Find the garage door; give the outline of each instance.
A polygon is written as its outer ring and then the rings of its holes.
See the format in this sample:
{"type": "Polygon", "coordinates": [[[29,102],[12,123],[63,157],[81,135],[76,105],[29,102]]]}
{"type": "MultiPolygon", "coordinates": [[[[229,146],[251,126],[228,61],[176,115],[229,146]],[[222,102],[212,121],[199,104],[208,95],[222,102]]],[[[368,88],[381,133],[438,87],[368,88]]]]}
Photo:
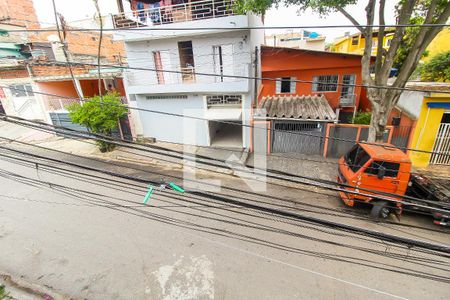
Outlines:
{"type": "Polygon", "coordinates": [[[315,154],[319,155],[322,154],[325,126],[321,123],[315,122],[296,122],[274,121],[272,133],[272,152],[277,153],[287,153],[289,152],[307,154],[315,154]]]}
{"type": "Polygon", "coordinates": [[[79,131],[83,131],[87,132],[87,128],[81,125],[73,123],[72,122],[70,118],[68,113],[57,113],[53,112],[49,114],[53,125],[65,127],[70,129],[79,131]]]}
{"type": "MultiPolygon", "coordinates": [[[[54,113],[50,113],[51,120],[53,125],[65,127],[77,131],[88,132],[87,128],[81,125],[73,123],[70,118],[68,113],[56,113],[52,112],[54,113]]],[[[124,140],[132,140],[132,136],[128,117],[127,115],[126,117],[120,120],[120,124],[124,140]]],[[[115,128],[111,133],[112,137],[118,139],[122,138],[119,128],[115,128]]],[[[62,133],[57,135],[63,135],[62,133]]]]}

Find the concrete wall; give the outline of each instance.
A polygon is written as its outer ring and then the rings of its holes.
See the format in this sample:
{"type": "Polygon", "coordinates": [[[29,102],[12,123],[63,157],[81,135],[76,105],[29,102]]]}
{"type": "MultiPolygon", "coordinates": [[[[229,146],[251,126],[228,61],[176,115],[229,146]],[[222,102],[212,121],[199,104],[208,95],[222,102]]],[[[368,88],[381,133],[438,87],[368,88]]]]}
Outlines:
{"type": "MultiPolygon", "coordinates": [[[[178,72],[180,71],[180,62],[178,50],[178,42],[185,41],[192,41],[195,68],[195,72],[200,73],[215,74],[213,56],[213,46],[220,45],[232,45],[233,49],[233,64],[232,69],[223,75],[233,75],[248,76],[251,62],[252,45],[249,41],[249,35],[248,31],[239,31],[241,32],[223,33],[219,35],[209,35],[193,37],[182,37],[152,41],[126,42],[126,48],[129,66],[134,68],[151,69],[155,69],[153,51],[168,51],[169,55],[169,59],[163,61],[163,69],[178,72]]],[[[126,75],[126,79],[129,87],[133,88],[133,93],[154,93],[156,89],[162,89],[161,92],[168,92],[163,89],[170,85],[181,85],[184,87],[174,87],[180,89],[185,92],[189,90],[189,85],[193,85],[194,89],[192,91],[199,91],[210,88],[210,84],[221,82],[218,78],[210,76],[200,75],[196,75],[195,83],[183,83],[181,79],[181,74],[177,73],[164,72],[164,85],[158,84],[157,75],[155,71],[142,70],[130,70],[126,75]],[[154,85],[156,87],[148,87],[154,85]]],[[[240,82],[245,85],[249,84],[247,79],[224,78],[224,82],[240,82]]],[[[221,85],[216,85],[215,90],[220,91],[221,85]]],[[[242,91],[243,85],[237,86],[234,84],[235,89],[237,87],[242,91]]],[[[224,91],[226,91],[227,85],[223,84],[224,91]]]]}
{"type": "MultiPolygon", "coordinates": [[[[190,32],[171,32],[165,31],[163,36],[157,31],[126,33],[125,44],[129,64],[131,68],[155,69],[153,51],[168,51],[168,60],[163,60],[163,69],[181,72],[178,48],[178,42],[187,41],[192,42],[195,69],[195,73],[217,74],[214,65],[213,46],[226,45],[231,45],[233,50],[233,58],[224,63],[224,75],[254,76],[254,51],[256,46],[260,46],[264,40],[264,32],[260,30],[249,30],[229,31],[223,30],[219,32],[190,32]]],[[[243,124],[249,125],[251,120],[251,109],[254,96],[254,81],[243,78],[231,78],[223,77],[223,83],[220,77],[216,77],[196,74],[194,83],[183,82],[181,74],[164,72],[164,84],[158,83],[157,73],[153,70],[130,70],[125,75],[125,84],[129,99],[136,98],[136,107],[171,113],[183,114],[183,110],[198,109],[199,111],[190,113],[203,118],[207,109],[204,96],[211,94],[238,94],[243,95],[242,111],[242,120],[243,124]],[[169,96],[176,94],[188,95],[188,99],[147,99],[146,95],[157,96],[169,96]]],[[[210,129],[213,133],[215,128],[209,128],[208,121],[189,121],[183,124],[183,118],[141,111],[139,115],[143,136],[176,143],[183,143],[183,127],[196,128],[195,138],[187,143],[205,146],[210,144],[210,129]]],[[[198,21],[187,22],[186,25],[195,27],[199,24],[206,27],[210,22],[214,27],[247,26],[263,26],[260,18],[251,14],[247,16],[237,16],[198,21]],[[230,25],[230,20],[237,19],[238,23],[230,25]]],[[[250,144],[250,128],[243,127],[243,145],[247,148],[250,144]]],[[[177,27],[183,27],[183,23],[176,23],[177,27]]],[[[260,76],[261,69],[259,66],[257,75],[260,76]]]]}
{"type": "MultiPolygon", "coordinates": [[[[4,98],[0,98],[0,100],[7,115],[15,116],[27,119],[32,119],[45,120],[46,118],[43,107],[41,105],[40,98],[39,100],[40,95],[34,93],[34,96],[26,97],[16,97],[13,95],[14,91],[7,88],[3,88],[5,96],[4,98]]],[[[27,84],[31,85],[33,91],[38,91],[37,85],[33,83],[30,77],[19,78],[15,78],[11,75],[10,78],[6,78],[0,77],[0,85],[5,86],[11,86],[16,85],[27,84]]]]}
{"type": "Polygon", "coordinates": [[[406,112],[412,117],[417,120],[418,119],[420,114],[425,93],[424,92],[410,91],[403,91],[400,96],[397,105],[400,109],[406,112]]]}

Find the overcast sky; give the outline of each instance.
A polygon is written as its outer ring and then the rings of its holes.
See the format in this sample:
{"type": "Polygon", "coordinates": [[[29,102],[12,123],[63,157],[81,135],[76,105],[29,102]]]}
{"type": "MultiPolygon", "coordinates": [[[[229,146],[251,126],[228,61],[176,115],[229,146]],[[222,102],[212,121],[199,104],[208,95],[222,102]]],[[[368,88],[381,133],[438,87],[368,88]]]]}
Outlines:
{"type": "MultiPolygon", "coordinates": [[[[266,14],[265,23],[266,26],[304,26],[337,25],[352,24],[348,20],[339,13],[334,13],[321,18],[320,16],[309,11],[298,14],[295,7],[281,7],[277,9],[272,9],[266,14]]],[[[57,10],[64,15],[68,22],[82,19],[91,18],[95,12],[95,8],[92,0],[56,0],[57,10]]],[[[38,17],[43,26],[54,24],[54,18],[51,0],[33,0],[38,17]]],[[[365,14],[364,8],[368,0],[359,0],[358,4],[348,7],[346,10],[358,20],[364,24],[365,14]]],[[[343,35],[345,31],[356,32],[355,28],[323,29],[318,28],[312,30],[327,36],[327,40],[330,41],[336,37],[343,35]]],[[[117,12],[116,0],[99,0],[100,7],[103,15],[117,12]]],[[[386,4],[386,23],[394,24],[394,7],[397,1],[393,0],[388,0],[386,4]]],[[[267,30],[266,35],[274,32],[271,30],[267,30]]]]}

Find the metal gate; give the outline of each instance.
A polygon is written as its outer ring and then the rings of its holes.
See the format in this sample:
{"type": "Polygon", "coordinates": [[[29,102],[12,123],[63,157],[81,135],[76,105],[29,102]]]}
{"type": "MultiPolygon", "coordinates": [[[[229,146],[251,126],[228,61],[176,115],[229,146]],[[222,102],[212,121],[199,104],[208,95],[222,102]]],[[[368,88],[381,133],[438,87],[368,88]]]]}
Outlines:
{"type": "Polygon", "coordinates": [[[58,112],[53,112],[49,113],[53,125],[58,126],[65,127],[74,130],[87,132],[87,128],[81,125],[73,123],[72,122],[70,118],[68,113],[58,112]]]}
{"type": "Polygon", "coordinates": [[[321,155],[322,153],[324,139],[325,125],[319,122],[303,122],[281,121],[273,121],[272,134],[272,152],[285,153],[292,152],[296,153],[321,155]]]}
{"type": "Polygon", "coordinates": [[[450,165],[450,123],[441,123],[434,144],[433,148],[433,152],[437,152],[441,154],[432,154],[430,160],[430,164],[437,164],[450,165]]]}

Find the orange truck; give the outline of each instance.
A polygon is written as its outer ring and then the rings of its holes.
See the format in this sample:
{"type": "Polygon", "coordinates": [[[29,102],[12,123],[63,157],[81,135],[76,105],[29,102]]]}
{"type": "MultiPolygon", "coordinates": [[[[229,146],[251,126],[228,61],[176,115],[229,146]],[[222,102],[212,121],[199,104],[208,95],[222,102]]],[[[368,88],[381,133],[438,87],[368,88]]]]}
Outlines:
{"type": "Polygon", "coordinates": [[[433,217],[435,225],[449,225],[450,191],[447,183],[442,184],[437,180],[412,172],[412,165],[408,156],[403,152],[391,144],[378,144],[356,143],[344,156],[339,159],[338,181],[347,192],[341,190],[340,195],[346,205],[353,206],[358,202],[368,203],[372,205],[370,215],[374,218],[387,218],[391,212],[400,215],[404,209],[418,211],[429,214],[433,217]],[[409,196],[414,198],[406,198],[402,196],[409,196]]]}

